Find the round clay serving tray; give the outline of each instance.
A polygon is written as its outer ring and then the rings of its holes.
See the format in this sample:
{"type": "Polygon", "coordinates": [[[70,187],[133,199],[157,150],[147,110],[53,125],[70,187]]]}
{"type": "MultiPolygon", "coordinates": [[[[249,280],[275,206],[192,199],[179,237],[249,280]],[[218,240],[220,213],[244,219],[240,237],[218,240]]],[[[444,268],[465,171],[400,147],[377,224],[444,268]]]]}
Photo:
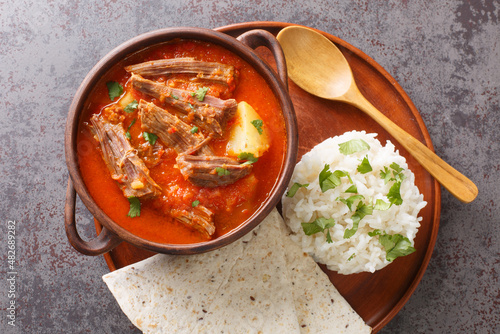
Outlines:
{"type": "MultiPolygon", "coordinates": [[[[427,203],[418,215],[422,217],[421,226],[415,240],[416,253],[397,259],[392,264],[381,270],[374,273],[363,273],[345,276],[329,271],[322,267],[334,285],[355,310],[376,333],[386,325],[401,309],[415,290],[421,279],[430,260],[437,236],[440,217],[441,197],[440,186],[391,136],[374,121],[357,109],[349,105],[322,99],[311,95],[289,81],[289,89],[297,117],[299,137],[297,162],[307,152],[317,144],[330,137],[354,130],[378,133],[377,137],[383,144],[389,139],[406,159],[410,168],[415,175],[415,182],[427,203]]],[[[344,41],[332,35],[321,32],[340,48],[352,68],[354,76],[360,90],[372,104],[398,125],[433,150],[432,142],[420,114],[407,95],[395,80],[377,63],[361,51],[344,41]]],[[[118,269],[146,258],[154,254],[124,242],[104,256],[111,271],[118,269]]],[[[214,29],[235,37],[254,29],[264,29],[275,35],[283,28],[292,24],[273,22],[252,22],[232,25],[214,29]]],[[[267,49],[257,48],[256,53],[273,67],[275,66],[273,56],[267,49]]],[[[96,229],[100,233],[100,225],[96,220],[96,229]]]]}

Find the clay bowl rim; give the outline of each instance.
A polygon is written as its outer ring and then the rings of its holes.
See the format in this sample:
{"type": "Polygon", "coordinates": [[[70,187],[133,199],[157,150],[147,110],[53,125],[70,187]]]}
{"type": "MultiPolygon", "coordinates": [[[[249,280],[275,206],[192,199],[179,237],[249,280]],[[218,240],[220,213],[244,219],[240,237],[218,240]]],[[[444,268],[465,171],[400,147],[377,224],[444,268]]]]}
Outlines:
{"type": "MultiPolygon", "coordinates": [[[[204,28],[186,27],[177,27],[160,29],[141,34],[121,44],[109,52],[93,67],[83,80],[75,94],[68,113],[65,131],[65,157],[70,177],[77,194],[86,207],[99,223],[123,240],[139,247],[160,253],[171,254],[193,254],[207,252],[227,245],[237,240],[255,228],[278,204],[290,181],[296,162],[298,146],[298,135],[297,122],[293,105],[286,86],[278,77],[275,71],[250,48],[235,38],[218,31],[204,28]],[[112,66],[129,55],[148,47],[166,42],[177,38],[207,41],[220,45],[236,54],[251,65],[266,81],[277,98],[281,108],[285,123],[287,135],[286,153],[281,172],[270,194],[257,211],[239,226],[226,234],[210,241],[190,244],[168,244],[155,242],[144,239],[132,233],[113,221],[94,201],[86,187],[80,172],[77,153],[76,141],[80,119],[87,98],[98,81],[112,66]]],[[[287,64],[283,64],[285,72],[287,64]]]]}

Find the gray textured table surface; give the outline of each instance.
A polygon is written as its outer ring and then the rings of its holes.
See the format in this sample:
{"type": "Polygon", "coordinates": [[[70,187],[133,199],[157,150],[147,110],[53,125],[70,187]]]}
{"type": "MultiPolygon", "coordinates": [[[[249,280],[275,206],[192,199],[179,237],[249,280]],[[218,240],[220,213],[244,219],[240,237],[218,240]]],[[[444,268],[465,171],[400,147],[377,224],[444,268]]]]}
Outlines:
{"type": "MultiPolygon", "coordinates": [[[[362,50],[386,69],[402,86],[421,113],[438,154],[473,180],[481,192],[473,203],[464,205],[443,190],[441,224],[435,250],[427,270],[418,288],[403,309],[381,332],[386,333],[500,333],[500,120],[499,97],[500,83],[500,4],[499,0],[465,1],[452,0],[376,1],[307,0],[161,1],[109,1],[19,0],[0,3],[0,99],[2,103],[0,135],[1,270],[0,279],[0,333],[134,333],[138,332],[123,314],[100,278],[108,269],[102,257],[88,257],[78,253],[68,244],[63,227],[64,194],[68,175],[63,152],[65,119],[72,97],[84,76],[100,58],[117,45],[138,34],[159,28],[173,26],[196,26],[210,28],[247,21],[279,21],[297,23],[317,28],[337,36],[362,50]],[[9,305],[8,256],[8,224],[16,220],[15,328],[8,324],[9,305]]],[[[80,203],[78,211],[78,224],[88,238],[95,232],[90,215],[80,203]]]]}

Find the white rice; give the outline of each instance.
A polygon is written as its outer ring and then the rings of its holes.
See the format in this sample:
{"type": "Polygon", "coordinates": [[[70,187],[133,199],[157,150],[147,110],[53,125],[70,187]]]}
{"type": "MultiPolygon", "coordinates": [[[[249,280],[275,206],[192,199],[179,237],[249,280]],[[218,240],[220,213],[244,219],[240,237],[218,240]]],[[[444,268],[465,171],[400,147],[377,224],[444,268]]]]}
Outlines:
{"type": "Polygon", "coordinates": [[[296,167],[288,189],[295,183],[308,184],[307,188],[300,188],[292,198],[284,196],[282,200],[284,218],[292,233],[291,238],[301,246],[303,250],[314,258],[316,262],[325,264],[328,269],[344,274],[363,272],[373,272],[382,268],[392,262],[386,261],[386,251],[379,241],[379,236],[372,237],[367,234],[375,230],[379,230],[391,235],[400,234],[408,238],[412,246],[422,218],[417,216],[420,210],[427,204],[414,183],[414,175],[408,168],[405,158],[397,153],[393,144],[388,140],[384,148],[376,138],[376,134],[367,134],[363,132],[352,131],[326,140],[304,155],[296,167]],[[340,185],[323,193],[320,188],[318,177],[325,165],[329,163],[331,171],[340,170],[349,172],[351,179],[357,187],[358,194],[364,195],[364,203],[375,203],[377,198],[389,202],[386,196],[393,182],[384,183],[379,171],[394,162],[404,169],[405,179],[402,181],[400,191],[403,201],[402,205],[393,205],[386,211],[373,210],[373,214],[366,216],[360,220],[357,232],[350,238],[344,240],[344,231],[353,227],[352,214],[347,205],[337,200],[338,196],[344,198],[355,194],[346,194],[345,190],[351,186],[347,177],[342,177],[340,185]],[[313,221],[319,217],[334,218],[336,224],[329,230],[333,243],[327,243],[326,233],[318,233],[308,236],[304,234],[301,223],[313,221]],[[339,150],[339,144],[356,138],[361,139],[370,145],[371,149],[344,156],[339,150]],[[367,155],[373,170],[363,175],[356,170],[362,159],[367,155]]]}

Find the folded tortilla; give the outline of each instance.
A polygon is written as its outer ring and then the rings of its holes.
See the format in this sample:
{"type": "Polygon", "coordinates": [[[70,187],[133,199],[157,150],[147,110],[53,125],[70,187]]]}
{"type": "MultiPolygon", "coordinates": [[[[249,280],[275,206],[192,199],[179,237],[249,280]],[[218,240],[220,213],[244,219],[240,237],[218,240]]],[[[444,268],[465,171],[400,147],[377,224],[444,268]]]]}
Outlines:
{"type": "Polygon", "coordinates": [[[160,254],[110,273],[103,276],[103,279],[118,302],[122,310],[136,327],[146,333],[191,333],[198,320],[204,316],[222,284],[226,282],[237,258],[242,255],[244,245],[252,234],[214,252],[194,255],[182,255],[172,256],[160,254]]]}
{"type": "Polygon", "coordinates": [[[284,242],[287,266],[293,287],[292,291],[295,308],[301,330],[301,333],[319,334],[342,333],[349,333],[358,334],[371,333],[371,328],[365,324],[363,320],[352,308],[330,281],[328,277],[308,254],[304,253],[300,247],[288,237],[288,231],[285,224],[281,224],[282,237],[288,241],[284,242]]]}
{"type": "Polygon", "coordinates": [[[253,238],[248,242],[242,256],[237,260],[227,282],[223,284],[203,320],[198,323],[193,333],[300,333],[298,321],[293,304],[293,298],[290,293],[292,286],[289,276],[286,271],[287,266],[284,251],[283,239],[280,231],[279,214],[275,209],[253,234],[253,238]]]}
{"type": "Polygon", "coordinates": [[[338,292],[318,265],[288,237],[286,227],[279,213],[275,209],[255,230],[236,242],[221,249],[205,254],[182,256],[157,255],[135,264],[107,274],[103,278],[123,311],[136,327],[146,333],[354,333],[370,333],[371,330],[338,292]]]}

